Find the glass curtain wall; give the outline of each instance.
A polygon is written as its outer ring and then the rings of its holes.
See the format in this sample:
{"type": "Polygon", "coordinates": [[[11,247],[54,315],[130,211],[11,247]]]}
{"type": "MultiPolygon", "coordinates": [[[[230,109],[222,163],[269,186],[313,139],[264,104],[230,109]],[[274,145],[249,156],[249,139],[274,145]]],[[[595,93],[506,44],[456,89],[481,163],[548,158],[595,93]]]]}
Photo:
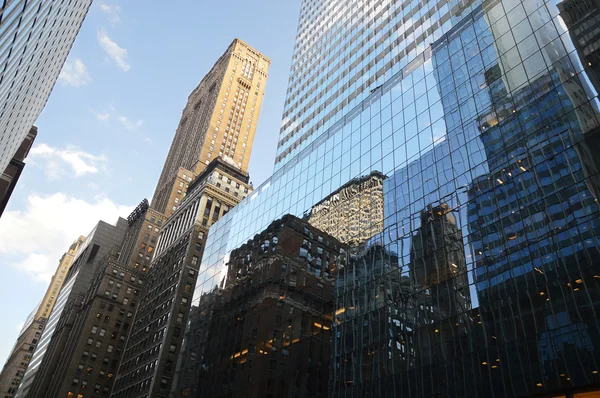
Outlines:
{"type": "MultiPolygon", "coordinates": [[[[274,175],[210,229],[193,303],[203,309],[224,282],[230,253],[287,212],[306,220],[344,243],[335,273],[329,394],[335,397],[467,397],[556,396],[565,391],[583,391],[599,384],[600,336],[596,313],[600,309],[599,114],[595,51],[592,24],[600,14],[594,1],[497,0],[493,1],[305,1],[303,7],[274,175]]],[[[210,320],[210,310],[200,311],[205,325],[210,320]]]]}

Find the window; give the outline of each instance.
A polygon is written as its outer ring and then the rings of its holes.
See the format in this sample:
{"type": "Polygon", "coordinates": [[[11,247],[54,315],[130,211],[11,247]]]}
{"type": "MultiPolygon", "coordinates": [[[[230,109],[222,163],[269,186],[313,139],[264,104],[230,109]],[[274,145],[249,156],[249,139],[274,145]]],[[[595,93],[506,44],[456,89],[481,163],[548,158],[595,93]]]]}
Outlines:
{"type": "Polygon", "coordinates": [[[177,346],[175,344],[171,344],[169,348],[169,353],[175,353],[176,351],[177,346]]]}
{"type": "Polygon", "coordinates": [[[187,298],[183,297],[181,302],[183,306],[187,306],[188,300],[187,298]]]}
{"type": "Polygon", "coordinates": [[[177,322],[179,323],[183,322],[183,321],[185,314],[180,312],[177,317],[177,322]]]}

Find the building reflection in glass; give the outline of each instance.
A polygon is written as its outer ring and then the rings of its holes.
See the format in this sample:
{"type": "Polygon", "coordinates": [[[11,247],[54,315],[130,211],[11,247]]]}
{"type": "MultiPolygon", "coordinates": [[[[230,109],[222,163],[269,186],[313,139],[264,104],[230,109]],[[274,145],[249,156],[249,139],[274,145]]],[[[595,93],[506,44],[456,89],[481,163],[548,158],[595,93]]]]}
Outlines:
{"type": "Polygon", "coordinates": [[[600,384],[600,331],[596,321],[600,305],[600,246],[598,104],[594,63],[585,58],[597,40],[588,40],[575,27],[587,27],[596,14],[595,2],[587,1],[495,1],[450,3],[448,10],[458,10],[441,34],[434,34],[398,64],[372,92],[318,137],[283,154],[275,175],[210,230],[196,291],[196,302],[217,287],[224,289],[232,251],[285,214],[292,213],[340,240],[342,250],[329,274],[334,278],[329,383],[329,395],[336,397],[511,397],[577,395],[600,384]]]}
{"type": "Polygon", "coordinates": [[[197,393],[203,397],[223,396],[282,397],[327,397],[333,302],[332,292],[333,282],[332,273],[342,246],[336,239],[294,216],[287,215],[273,223],[265,230],[231,253],[224,288],[214,291],[214,304],[211,310],[210,324],[206,328],[205,345],[201,354],[198,386],[184,393],[197,393]]]}

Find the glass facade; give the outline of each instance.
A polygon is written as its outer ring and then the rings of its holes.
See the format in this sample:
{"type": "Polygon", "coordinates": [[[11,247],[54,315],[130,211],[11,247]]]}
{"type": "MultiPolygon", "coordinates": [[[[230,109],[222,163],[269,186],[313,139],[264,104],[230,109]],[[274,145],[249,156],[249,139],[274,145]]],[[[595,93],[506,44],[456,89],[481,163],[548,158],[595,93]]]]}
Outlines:
{"type": "MultiPolygon", "coordinates": [[[[192,304],[203,308],[203,299],[224,286],[231,252],[286,213],[298,216],[347,245],[338,258],[334,279],[329,395],[336,397],[392,396],[422,397],[572,396],[600,384],[600,332],[595,311],[600,310],[600,232],[598,156],[600,127],[595,48],[600,44],[591,27],[599,14],[596,2],[527,0],[465,1],[363,1],[305,0],[302,9],[274,176],[210,228],[192,304]]],[[[210,311],[197,311],[210,319],[210,311]]]]}
{"type": "Polygon", "coordinates": [[[40,0],[2,0],[0,4],[0,171],[4,171],[26,137],[46,103],[83,21],[93,0],[58,1],[40,0]]]}

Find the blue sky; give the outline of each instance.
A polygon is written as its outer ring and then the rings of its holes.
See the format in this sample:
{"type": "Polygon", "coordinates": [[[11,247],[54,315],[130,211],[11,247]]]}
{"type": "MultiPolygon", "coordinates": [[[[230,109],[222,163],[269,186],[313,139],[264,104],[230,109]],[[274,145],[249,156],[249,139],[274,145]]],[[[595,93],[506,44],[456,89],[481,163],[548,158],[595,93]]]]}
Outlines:
{"type": "Polygon", "coordinates": [[[238,37],[271,58],[271,65],[249,169],[255,187],[271,175],[287,83],[301,0],[280,1],[268,0],[215,2],[203,0],[179,0],[168,2],[133,0],[95,0],[46,107],[37,122],[39,133],[23,174],[0,222],[0,279],[4,282],[0,294],[0,304],[3,326],[0,330],[0,363],[4,364],[22,323],[42,297],[61,255],[78,236],[87,234],[99,219],[114,223],[119,215],[124,216],[145,197],[150,200],[188,95],[234,38],[238,37]]]}

